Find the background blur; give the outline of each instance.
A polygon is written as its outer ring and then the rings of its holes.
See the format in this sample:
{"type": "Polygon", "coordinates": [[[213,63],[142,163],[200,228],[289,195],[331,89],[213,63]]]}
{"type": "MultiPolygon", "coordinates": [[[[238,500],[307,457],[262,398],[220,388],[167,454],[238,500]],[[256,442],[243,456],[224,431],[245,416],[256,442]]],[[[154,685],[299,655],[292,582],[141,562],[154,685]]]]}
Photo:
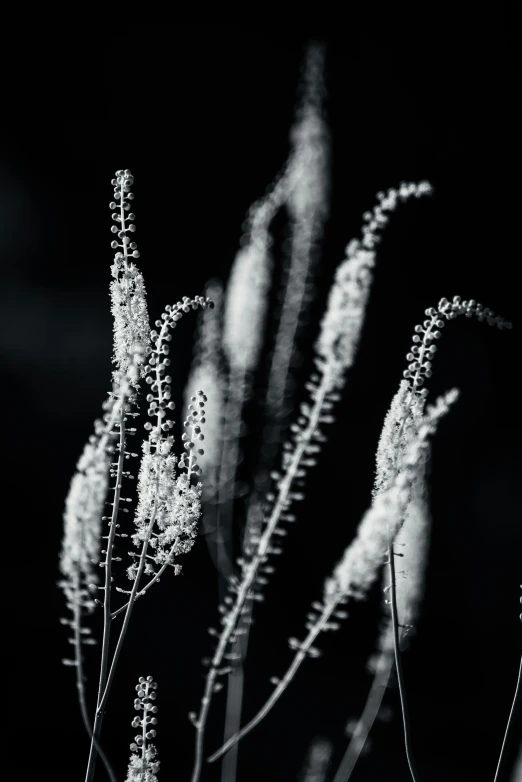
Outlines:
{"type": "MultiPolygon", "coordinates": [[[[50,29],[28,33],[22,49],[13,45],[0,137],[0,351],[4,399],[4,670],[8,694],[10,778],[82,781],[89,747],[77,705],[73,670],[59,663],[70,651],[59,617],[64,615],[63,596],[56,586],[64,500],[75,465],[110,387],[112,326],[109,303],[112,177],[115,169],[129,167],[135,177],[136,235],[152,321],[182,296],[199,294],[210,275],[226,280],[249,205],[262,194],[286,158],[303,46],[312,39],[326,42],[327,113],[332,137],[332,206],[324,237],[310,322],[302,336],[303,364],[295,373],[300,386],[310,369],[311,350],[334,272],[377,192],[407,180],[430,179],[436,194],[398,208],[383,236],[360,350],[316,469],[311,471],[299,523],[291,527],[251,633],[243,714],[252,717],[271,691],[270,676],[283,674],[292,656],[286,638],[302,633],[308,607],[349,541],[370,499],[376,446],[384,416],[401,377],[415,324],[442,296],[474,298],[515,323],[513,332],[501,332],[464,317],[446,326],[435,360],[429,399],[456,385],[462,396],[434,439],[431,479],[433,532],[422,617],[404,663],[413,727],[413,746],[422,780],[492,781],[514,689],[521,645],[520,588],[522,538],[518,494],[520,483],[517,274],[520,161],[515,139],[520,131],[513,20],[507,5],[469,14],[437,6],[420,17],[403,11],[351,11],[343,24],[298,26],[249,24],[70,24],[60,37],[50,29]]],[[[151,674],[158,683],[160,780],[190,778],[194,731],[186,716],[200,704],[204,669],[200,662],[212,649],[207,627],[216,623],[217,579],[203,539],[183,561],[183,576],[165,578],[135,609],[104,722],[103,741],[120,780],[124,779],[132,736],[134,686],[138,676],[151,674]]],[[[377,587],[367,605],[356,607],[339,632],[321,638],[322,659],[306,662],[272,713],[240,745],[238,782],[298,780],[310,741],[320,735],[334,743],[333,774],[347,745],[344,724],[361,712],[371,681],[364,665],[376,641],[380,595],[377,587]]],[[[358,765],[352,780],[408,781],[397,691],[394,687],[385,698],[393,719],[374,726],[371,751],[358,765]]],[[[190,363],[195,318],[187,315],[173,335],[174,397],[179,408],[190,363]]],[[[224,695],[216,695],[207,734],[207,749],[216,749],[222,737],[224,695]]],[[[87,648],[88,692],[94,697],[99,647],[87,648]]],[[[204,779],[220,779],[216,763],[204,779]]]]}

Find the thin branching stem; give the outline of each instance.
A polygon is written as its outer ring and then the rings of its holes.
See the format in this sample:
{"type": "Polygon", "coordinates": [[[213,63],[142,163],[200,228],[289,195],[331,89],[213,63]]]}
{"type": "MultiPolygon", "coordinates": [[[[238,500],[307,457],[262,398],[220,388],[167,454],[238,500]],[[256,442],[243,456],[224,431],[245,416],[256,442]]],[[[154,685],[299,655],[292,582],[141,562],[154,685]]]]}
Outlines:
{"type": "Polygon", "coordinates": [[[343,596],[340,592],[333,596],[324,607],[321,617],[314,625],[303,642],[299,646],[298,651],[283,678],[279,681],[270,697],[259,712],[234,736],[224,743],[222,747],[213,754],[207,758],[207,762],[211,763],[218,759],[242,738],[260,723],[279,699],[295,675],[301,664],[308,655],[310,649],[316,638],[324,628],[343,596]]]}
{"type": "MultiPolygon", "coordinates": [[[[179,544],[180,539],[179,535],[172,545],[167,560],[162,565],[160,569],[140,591],[136,593],[135,600],[144,595],[153,584],[158,581],[167,568],[172,562],[175,552],[179,544]]],[[[113,619],[126,610],[129,604],[130,600],[128,602],[113,612],[111,615],[113,619]]],[[[132,593],[132,589],[127,592],[130,596],[132,593]]]]}
{"type": "Polygon", "coordinates": [[[110,607],[112,568],[112,556],[117,523],[125,450],[125,401],[122,394],[122,401],[120,415],[120,425],[119,452],[116,483],[114,491],[114,500],[106,551],[104,567],[105,577],[103,606],[104,610],[102,651],[97,702],[91,745],[86,776],[86,782],[93,782],[96,758],[103,718],[103,709],[100,705],[102,700],[106,682],[109,654],[110,633],[112,620],[110,607]]]}
{"type": "Polygon", "coordinates": [[[302,458],[316,430],[330,383],[330,376],[325,372],[320,386],[317,390],[308,426],[300,436],[290,463],[280,484],[278,496],[252,559],[245,568],[244,576],[237,590],[235,603],[228,615],[207,675],[204,693],[201,703],[199,714],[195,722],[196,732],[195,757],[191,782],[198,782],[202,766],[204,733],[217,672],[227,648],[228,643],[236,628],[246,601],[251,595],[251,588],[255,581],[257,572],[267,554],[268,546],[274,530],[287,503],[291,488],[302,458]]]}
{"type": "Polygon", "coordinates": [[[96,749],[104,765],[111,782],[116,782],[116,778],[111,766],[105,754],[98,741],[93,738],[93,730],[91,722],[89,718],[86,704],[83,671],[83,661],[81,649],[81,605],[79,597],[79,592],[80,586],[78,572],[76,587],[76,598],[74,608],[74,637],[76,677],[76,683],[79,703],[83,723],[90,740],[94,741],[96,749]]]}

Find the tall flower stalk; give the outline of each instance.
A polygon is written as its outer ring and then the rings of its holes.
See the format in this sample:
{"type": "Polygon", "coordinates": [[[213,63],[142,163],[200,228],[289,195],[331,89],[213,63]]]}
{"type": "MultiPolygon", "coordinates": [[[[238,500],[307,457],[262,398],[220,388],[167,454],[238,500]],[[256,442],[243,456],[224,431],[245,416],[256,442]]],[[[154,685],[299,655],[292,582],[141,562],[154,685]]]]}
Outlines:
{"type": "Polygon", "coordinates": [[[382,562],[382,551],[386,550],[390,572],[390,598],[394,638],[394,649],[403,717],[406,752],[413,780],[415,775],[411,750],[405,689],[399,647],[399,623],[398,619],[393,545],[397,534],[403,524],[408,506],[411,500],[411,487],[415,483],[428,443],[428,438],[435,430],[439,419],[446,413],[459,394],[455,390],[440,398],[426,413],[422,413],[427,390],[422,387],[425,379],[431,377],[432,358],[436,350],[434,341],[440,337],[444,319],[451,320],[461,314],[476,317],[500,328],[511,328],[511,324],[473,300],[463,300],[456,295],[451,303],[446,299],[441,299],[437,308],[426,309],[427,320],[421,325],[415,326],[412,347],[407,356],[408,367],[403,374],[408,383],[399,387],[397,406],[402,412],[396,438],[385,437],[381,451],[394,465],[391,481],[385,490],[375,494],[373,503],[361,522],[356,538],[346,550],[343,558],[326,584],[323,604],[317,604],[318,615],[313,615],[309,624],[309,633],[302,642],[293,638],[288,642],[297,652],[289,669],[281,680],[276,680],[274,692],[262,708],[248,724],[208,759],[212,763],[251,730],[265,717],[282,694],[307,656],[316,656],[317,652],[312,644],[323,630],[335,629],[339,626],[329,620],[340,604],[349,598],[364,595],[375,579],[382,562]]]}
{"type": "MultiPolygon", "coordinates": [[[[339,623],[335,620],[347,618],[348,614],[341,607],[351,599],[363,599],[376,579],[386,553],[389,539],[394,538],[400,528],[411,497],[411,486],[415,481],[430,436],[434,433],[440,417],[445,414],[456,397],[456,392],[450,392],[424,413],[417,431],[413,430],[398,472],[389,488],[376,496],[360,522],[355,539],[346,549],[342,558],[324,585],[323,602],[314,602],[306,626],[308,633],[304,639],[290,638],[289,645],[296,653],[291,664],[282,678],[271,678],[275,690],[256,715],[232,738],[208,758],[208,762],[213,762],[223,755],[233,744],[241,739],[262,721],[282,695],[307,657],[317,658],[321,652],[313,645],[320,633],[338,629],[339,623]]],[[[409,411],[405,410],[405,416],[409,416],[409,411]]]]}
{"type": "Polygon", "coordinates": [[[102,592],[103,600],[94,599],[93,603],[103,606],[103,636],[97,698],[86,777],[87,782],[92,782],[99,747],[103,716],[121,649],[135,600],[146,592],[170,564],[178,574],[180,568],[173,559],[191,548],[200,511],[201,483],[193,484],[200,471],[196,445],[203,437],[200,424],[204,422],[204,394],[199,390],[184,425],[192,432],[183,436],[187,452],[178,461],[170,452],[174,439],[169,433],[174,423],[166,418],[168,411],[174,408],[170,389],[171,377],[167,374],[170,332],[184,312],[213,305],[210,299],[185,297],[167,310],[155,324],[159,331],[149,329],[144,279],[131,259],[140,256],[128,234],[135,231],[130,204],[134,197],[130,189],[133,183],[131,171],[119,170],[113,180],[114,200],[110,205],[116,225],[111,230],[119,237],[110,244],[116,252],[112,270],[111,299],[114,322],[114,380],[116,389],[110,414],[106,414],[107,427],[102,431],[99,426],[100,441],[95,451],[92,443],[88,446],[72,484],[66,507],[66,534],[61,565],[63,573],[74,568],[84,578],[91,573],[91,564],[86,568],[87,556],[103,569],[105,576],[103,585],[99,586],[95,577],[90,578],[89,590],[102,592]],[[125,461],[138,455],[127,450],[127,439],[137,431],[127,427],[128,418],[137,414],[130,411],[137,403],[137,394],[142,378],[151,386],[147,399],[149,416],[156,418],[156,425],[147,422],[148,442],[144,442],[138,489],[139,502],[135,518],[136,531],[132,541],[142,549],[127,572],[133,583],[132,590],[115,589],[129,595],[127,602],[114,612],[111,604],[113,563],[121,561],[115,554],[116,538],[127,538],[128,534],[117,532],[120,504],[128,500],[121,493],[124,478],[133,478],[129,471],[124,470],[125,461]],[[126,616],[111,660],[109,651],[112,621],[124,610],[126,616]],[[100,516],[109,485],[107,472],[116,482],[109,488],[114,494],[110,516],[100,516]],[[108,534],[102,537],[107,548],[94,550],[93,539],[99,537],[102,521],[108,522],[108,534]],[[153,576],[146,585],[139,589],[143,573],[153,576]],[[80,529],[83,543],[78,544],[73,534],[76,528],[80,529]],[[117,461],[111,463],[109,454],[117,454],[117,461]],[[152,559],[159,569],[155,570],[147,559],[152,559]],[[100,553],[105,556],[101,562],[96,563],[100,553]]]}
{"type": "MultiPolygon", "coordinates": [[[[285,280],[277,329],[269,368],[265,404],[266,424],[263,431],[259,467],[254,481],[253,494],[250,499],[242,543],[244,555],[252,537],[259,533],[260,504],[269,487],[271,470],[278,449],[283,421],[287,411],[289,378],[292,357],[297,353],[296,336],[304,318],[313,288],[312,277],[317,255],[317,245],[322,236],[324,222],[329,210],[329,133],[323,114],[324,92],[324,47],[313,43],[307,49],[300,86],[301,95],[291,133],[292,147],[285,173],[287,187],[285,206],[290,222],[290,250],[284,271],[285,280]]],[[[236,659],[228,678],[224,740],[239,729],[243,688],[243,661],[246,657],[249,633],[249,613],[252,607],[251,603],[245,607],[244,620],[245,633],[238,640],[233,651],[236,659]]],[[[222,774],[223,782],[233,782],[236,776],[237,748],[224,759],[222,774]]]]}
{"type": "Polygon", "coordinates": [[[198,715],[191,713],[191,720],[196,728],[196,747],[192,782],[198,782],[201,770],[204,733],[211,700],[219,675],[229,672],[230,664],[237,660],[237,653],[233,648],[238,638],[246,632],[244,617],[250,618],[249,602],[264,599],[259,589],[268,581],[267,576],[274,568],[267,563],[269,555],[282,553],[282,549],[272,543],[273,535],[287,535],[279,523],[296,521],[290,506],[304,497],[300,490],[307,468],[315,465],[315,457],[325,439],[319,424],[332,422],[331,410],[345,382],[345,372],[353,364],[362,328],[375,260],[375,246],[380,238],[380,230],[388,221],[387,212],[394,210],[400,201],[430,193],[432,189],[428,183],[402,185],[399,191],[393,190],[380,194],[379,205],[365,217],[362,240],[353,240],[347,247],[347,257],[338,268],[316,344],[316,364],[318,372],[313,374],[306,386],[312,403],[303,403],[298,421],[290,426],[294,440],[285,442],[281,471],[272,471],[271,478],[276,488],[267,494],[262,529],[248,540],[244,556],[238,560],[242,577],[230,580],[229,593],[220,607],[223,627],[221,633],[211,627],[210,633],[219,638],[207,674],[204,693],[198,715]]]}

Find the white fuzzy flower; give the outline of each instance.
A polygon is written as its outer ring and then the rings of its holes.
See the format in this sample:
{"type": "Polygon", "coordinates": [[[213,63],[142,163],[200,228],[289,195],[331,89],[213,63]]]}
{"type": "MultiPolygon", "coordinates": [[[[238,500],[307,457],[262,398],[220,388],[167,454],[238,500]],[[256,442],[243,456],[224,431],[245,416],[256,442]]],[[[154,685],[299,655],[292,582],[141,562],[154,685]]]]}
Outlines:
{"type": "Polygon", "coordinates": [[[375,495],[372,504],[361,520],[354,540],[347,548],[342,559],[325,585],[325,598],[334,599],[339,595],[364,596],[375,581],[390,541],[394,540],[405,518],[416,482],[422,479],[428,443],[428,437],[434,433],[440,419],[449,409],[458,396],[457,390],[453,389],[437,399],[434,405],[430,406],[416,428],[402,429],[403,435],[406,440],[404,454],[398,459],[395,474],[388,488],[375,495]]]}
{"type": "MultiPolygon", "coordinates": [[[[143,356],[150,346],[150,330],[144,281],[142,275],[133,263],[127,265],[122,255],[118,253],[111,268],[113,279],[110,286],[111,302],[111,310],[114,321],[114,344],[113,363],[117,365],[118,369],[127,370],[130,363],[130,356],[138,351],[143,356]]],[[[132,384],[136,387],[137,379],[131,379],[132,384]]],[[[143,367],[143,357],[137,362],[143,367]]],[[[142,370],[139,376],[144,376],[142,370]]]]}
{"type": "Polygon", "coordinates": [[[374,496],[389,488],[392,484],[401,460],[404,456],[407,448],[420,424],[422,417],[424,400],[413,395],[407,381],[402,380],[398,390],[393,399],[385,418],[378,445],[376,457],[376,474],[373,491],[374,496]]]}
{"type": "Polygon", "coordinates": [[[256,367],[259,358],[271,276],[272,262],[269,252],[270,242],[268,234],[268,220],[253,230],[249,242],[238,251],[229,278],[225,303],[223,341],[223,346],[232,369],[240,372],[252,370],[256,367]]]}
{"type": "MultiPolygon", "coordinates": [[[[143,454],[138,479],[138,503],[134,520],[136,531],[131,538],[135,546],[141,548],[142,543],[148,539],[150,547],[150,555],[156,564],[172,563],[173,558],[191,550],[197,533],[197,523],[201,513],[201,482],[193,486],[190,481],[191,470],[177,474],[176,468],[178,463],[177,457],[170,453],[172,441],[166,440],[160,443],[156,452],[151,454],[150,442],[143,443],[143,454]]],[[[136,577],[139,565],[135,563],[127,569],[128,577],[133,581],[136,577]]],[[[155,572],[151,564],[147,563],[145,573],[150,574],[155,572]]]]}
{"type": "Polygon", "coordinates": [[[289,159],[287,172],[289,189],[287,205],[290,214],[296,221],[308,221],[320,216],[323,220],[328,210],[328,200],[329,180],[328,169],[330,146],[328,128],[323,115],[324,90],[324,47],[313,43],[309,48],[304,63],[300,86],[301,95],[295,121],[291,131],[292,152],[289,159]]]}
{"type": "Polygon", "coordinates": [[[326,310],[321,323],[319,336],[315,346],[319,359],[318,364],[323,373],[330,377],[329,389],[342,388],[344,371],[352,366],[360,339],[372,278],[371,271],[375,263],[375,253],[364,249],[358,241],[354,240],[346,247],[346,258],[337,269],[333,286],[330,291],[326,310]]]}
{"type": "Polygon", "coordinates": [[[346,247],[346,257],[336,271],[334,283],[330,291],[326,311],[321,323],[320,333],[316,343],[317,363],[320,370],[329,377],[329,388],[341,388],[343,384],[343,372],[352,366],[360,340],[372,279],[372,271],[375,264],[375,246],[380,239],[380,233],[389,220],[386,212],[393,211],[400,202],[412,197],[418,198],[433,191],[428,182],[419,183],[404,183],[402,187],[403,192],[390,189],[387,194],[379,193],[377,206],[370,212],[365,213],[361,240],[352,240],[346,247]]]}
{"type": "Polygon", "coordinates": [[[60,563],[60,570],[66,581],[62,583],[67,597],[71,600],[73,586],[78,572],[84,585],[98,580],[93,563],[99,556],[101,528],[101,518],[108,487],[108,472],[110,457],[106,452],[97,449],[90,441],[86,445],[77,465],[77,471],[72,479],[66,501],[64,516],[64,533],[60,563]]]}

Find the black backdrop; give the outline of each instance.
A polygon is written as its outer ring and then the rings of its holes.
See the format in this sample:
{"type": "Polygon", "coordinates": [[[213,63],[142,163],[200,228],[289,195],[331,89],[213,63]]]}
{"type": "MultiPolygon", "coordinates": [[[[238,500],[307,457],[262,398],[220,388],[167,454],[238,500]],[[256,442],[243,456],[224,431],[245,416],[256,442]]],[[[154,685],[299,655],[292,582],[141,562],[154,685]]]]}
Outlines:
{"type": "MultiPolygon", "coordinates": [[[[290,659],[287,637],[301,634],[310,601],[320,597],[323,579],[340,556],[369,500],[381,422],[403,371],[413,327],[442,296],[474,298],[517,324],[518,181],[520,170],[516,136],[520,129],[511,16],[507,6],[483,15],[433,4],[421,17],[408,11],[350,12],[341,23],[306,27],[258,23],[204,25],[71,23],[60,36],[50,27],[27,34],[23,47],[13,45],[0,140],[1,349],[4,399],[4,641],[9,779],[83,780],[88,747],[77,707],[73,672],[59,663],[70,651],[58,619],[65,613],[57,584],[63,503],[74,466],[109,388],[112,338],[109,299],[111,177],[117,168],[129,167],[135,176],[137,239],[153,319],[180,296],[200,293],[208,276],[227,277],[248,205],[262,194],[286,157],[300,59],[307,40],[323,40],[327,47],[327,109],[332,137],[332,206],[323,244],[311,321],[303,337],[303,380],[330,282],[348,239],[358,235],[362,213],[374,204],[374,193],[405,180],[430,179],[435,196],[403,207],[393,216],[379,250],[374,284],[358,357],[316,470],[311,473],[300,523],[292,527],[252,632],[243,713],[252,716],[270,691],[269,676],[282,674],[290,659]]],[[[413,722],[413,742],[422,780],[491,781],[515,685],[521,642],[520,622],[519,409],[517,330],[502,333],[461,317],[446,328],[434,365],[429,398],[455,385],[463,394],[434,441],[431,479],[433,532],[422,618],[404,665],[413,722]]],[[[211,650],[207,627],[216,621],[216,576],[202,538],[184,562],[184,576],[167,578],[135,610],[104,724],[104,742],[121,780],[128,760],[135,680],[151,673],[158,682],[160,779],[190,779],[193,729],[186,714],[198,706],[203,684],[202,658],[211,650]]],[[[322,640],[323,658],[305,663],[292,685],[267,719],[240,746],[239,782],[297,780],[310,740],[319,734],[334,742],[333,771],[347,742],[342,733],[347,719],[359,714],[371,681],[363,666],[376,640],[378,592],[337,632],[322,640]]],[[[396,689],[385,699],[395,716],[374,729],[372,752],[359,763],[353,780],[407,780],[396,689]]],[[[187,317],[174,336],[175,392],[178,403],[189,367],[194,321],[187,317]]],[[[217,695],[206,744],[214,749],[221,738],[223,696],[217,695]]],[[[87,660],[88,692],[94,693],[98,646],[87,660]]],[[[220,778],[215,765],[205,779],[220,778]]]]}

